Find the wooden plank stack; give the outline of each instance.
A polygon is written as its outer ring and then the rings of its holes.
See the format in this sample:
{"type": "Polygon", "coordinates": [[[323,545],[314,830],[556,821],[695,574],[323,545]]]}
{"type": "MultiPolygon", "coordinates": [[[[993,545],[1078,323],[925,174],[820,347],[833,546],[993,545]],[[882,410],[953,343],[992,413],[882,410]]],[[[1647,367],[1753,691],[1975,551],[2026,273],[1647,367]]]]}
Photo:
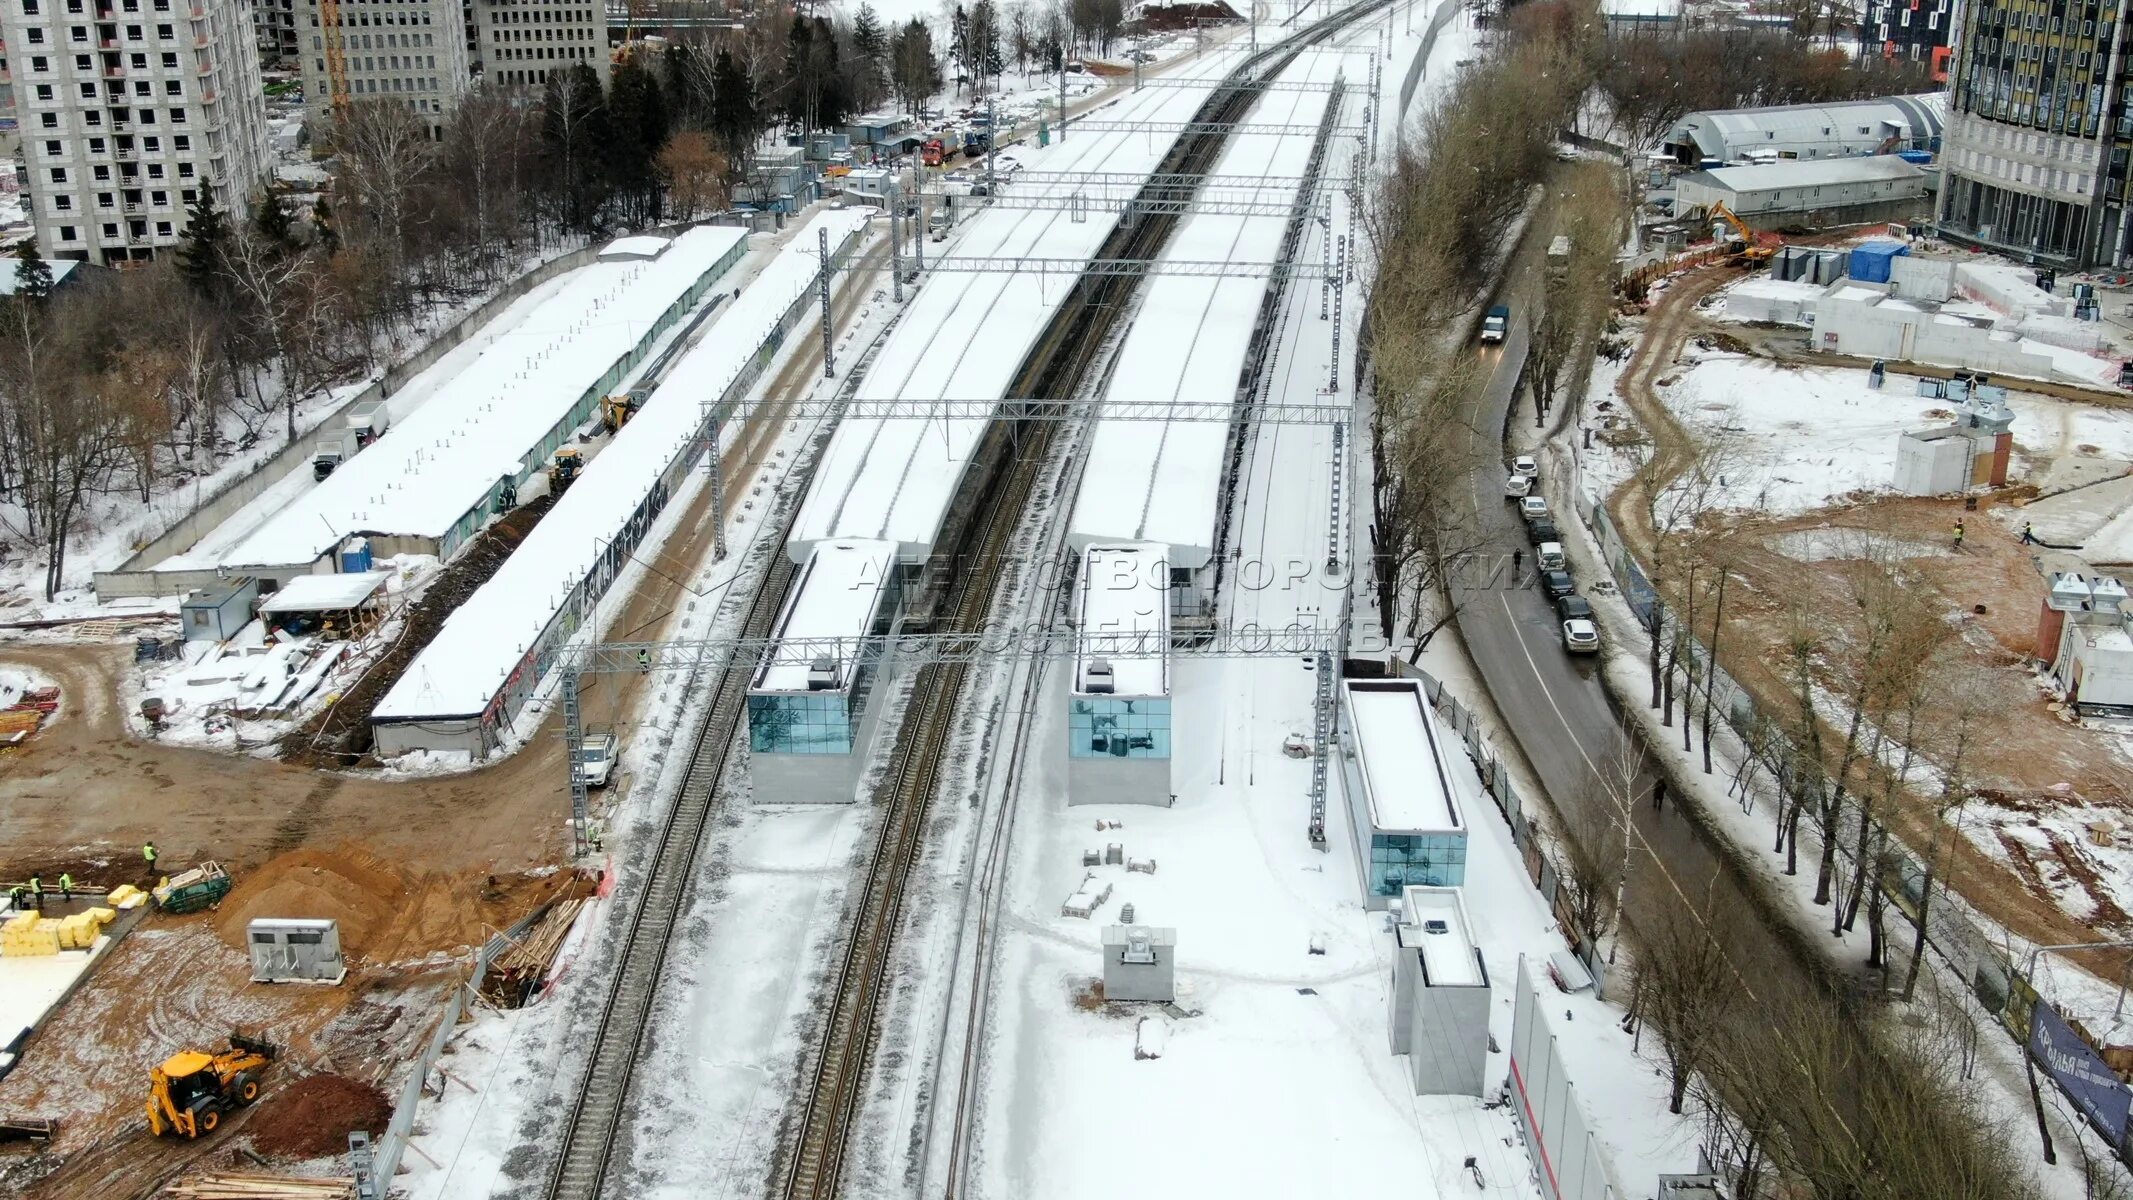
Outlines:
{"type": "Polygon", "coordinates": [[[566,898],[558,901],[514,943],[493,959],[482,986],[483,996],[502,1008],[524,1007],[533,998],[585,903],[582,898],[566,898]]]}
{"type": "Polygon", "coordinates": [[[323,1178],[237,1173],[203,1175],[177,1181],[167,1185],[162,1195],[173,1200],[344,1200],[352,1195],[353,1187],[351,1181],[323,1178]]]}

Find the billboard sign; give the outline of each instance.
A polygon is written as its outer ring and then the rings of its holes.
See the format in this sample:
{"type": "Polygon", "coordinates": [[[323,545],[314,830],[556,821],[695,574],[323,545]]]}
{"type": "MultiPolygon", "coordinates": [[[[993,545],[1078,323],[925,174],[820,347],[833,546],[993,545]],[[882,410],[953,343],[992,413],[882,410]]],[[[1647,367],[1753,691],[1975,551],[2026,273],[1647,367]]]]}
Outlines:
{"type": "Polygon", "coordinates": [[[2033,1003],[2028,1048],[2035,1061],[2047,1070],[2064,1094],[2071,1099],[2115,1149],[2123,1142],[2133,1093],[2078,1034],[2044,1001],[2033,1003]]]}

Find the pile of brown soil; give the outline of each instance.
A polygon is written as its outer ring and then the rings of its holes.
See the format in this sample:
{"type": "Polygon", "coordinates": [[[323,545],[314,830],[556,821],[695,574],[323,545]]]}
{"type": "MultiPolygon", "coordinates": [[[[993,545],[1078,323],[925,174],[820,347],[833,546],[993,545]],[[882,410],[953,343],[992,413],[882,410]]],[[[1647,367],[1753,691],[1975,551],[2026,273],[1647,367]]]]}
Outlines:
{"type": "Polygon", "coordinates": [[[544,876],[516,874],[492,878],[477,874],[411,871],[393,861],[353,848],[302,848],[275,857],[256,869],[238,873],[234,888],[214,915],[216,930],[230,946],[245,950],[247,923],[257,918],[308,918],[337,920],[345,956],[378,964],[398,963],[475,946],[575,881],[569,873],[557,872],[544,876]]]}
{"type": "Polygon", "coordinates": [[[304,1160],[346,1154],[348,1133],[360,1129],[375,1137],[383,1132],[392,1115],[387,1097],[375,1087],[339,1075],[321,1074],[305,1077],[263,1098],[247,1129],[256,1152],[273,1158],[304,1160]]]}

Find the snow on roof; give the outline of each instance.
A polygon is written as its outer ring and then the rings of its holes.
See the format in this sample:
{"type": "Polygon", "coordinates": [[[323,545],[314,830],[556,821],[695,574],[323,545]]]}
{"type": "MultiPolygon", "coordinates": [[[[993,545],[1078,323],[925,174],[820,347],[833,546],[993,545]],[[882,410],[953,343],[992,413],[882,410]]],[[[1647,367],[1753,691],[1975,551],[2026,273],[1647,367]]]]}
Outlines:
{"type": "Polygon", "coordinates": [[[1429,986],[1481,986],[1487,982],[1475,953],[1476,943],[1462,898],[1457,888],[1410,885],[1403,889],[1404,920],[1397,930],[1401,946],[1420,950],[1426,981],[1429,986]]]}
{"type": "Polygon", "coordinates": [[[1078,694],[1091,694],[1090,668],[1108,663],[1113,678],[1110,693],[1122,697],[1152,697],[1168,695],[1167,660],[1168,634],[1168,547],[1155,544],[1091,547],[1084,553],[1078,604],[1078,623],[1082,633],[1100,639],[1093,648],[1086,645],[1078,657],[1073,689],[1078,694]],[[1156,647],[1147,653],[1106,647],[1101,640],[1104,635],[1123,635],[1132,639],[1131,644],[1156,647]]]}
{"type": "Polygon", "coordinates": [[[298,575],[291,579],[259,606],[262,613],[333,611],[358,607],[382,586],[392,573],[386,569],[366,572],[298,575]]]}
{"type": "Polygon", "coordinates": [[[598,257],[603,260],[628,259],[656,259],[667,250],[669,243],[667,239],[648,235],[616,238],[600,250],[598,257]]]}
{"type": "Polygon", "coordinates": [[[1785,161],[1769,164],[1713,168],[1684,177],[1693,180],[1704,177],[1713,185],[1740,194],[1866,182],[1922,179],[1926,173],[1919,167],[1893,154],[1856,157],[1785,161]]]}
{"type": "Polygon", "coordinates": [[[1680,16],[1681,0],[1603,0],[1601,7],[1604,17],[1619,19],[1672,19],[1680,16]]]}
{"type": "MultiPolygon", "coordinates": [[[[1174,566],[1197,569],[1211,558],[1219,517],[1217,506],[1229,427],[1220,421],[1122,418],[1099,421],[1087,458],[1070,528],[1071,544],[1082,548],[1100,541],[1143,540],[1166,544],[1174,566]]],[[[1266,285],[1266,280],[1153,276],[1144,281],[1145,298],[1120,350],[1105,398],[1135,401],[1233,401],[1266,285]]],[[[1178,261],[1271,261],[1279,255],[1286,218],[1197,212],[1179,226],[1163,256],[1178,261]]],[[[1234,137],[1212,172],[1237,177],[1301,176],[1309,163],[1310,136],[1242,135],[1234,137]]],[[[1325,93],[1272,93],[1255,109],[1254,121],[1312,128],[1324,111],[1325,93]]],[[[1293,197],[1269,191],[1266,199],[1285,200],[1293,197]]]]}
{"type": "Polygon", "coordinates": [[[570,282],[510,331],[497,336],[471,364],[437,389],[430,399],[223,556],[223,566],[308,564],[352,532],[441,538],[507,474],[516,474],[537,444],[678,299],[746,236],[737,228],[721,226],[690,230],[656,261],[597,261],[575,272],[570,282]]]}
{"type": "MultiPolygon", "coordinates": [[[[851,652],[834,654],[837,689],[850,687],[861,641],[873,625],[883,591],[894,569],[895,545],[885,541],[819,542],[797,580],[775,632],[781,643],[788,639],[853,638],[851,652]]],[[[750,687],[753,692],[807,692],[814,659],[822,656],[819,648],[805,648],[789,654],[780,649],[758,671],[750,687]]]]}
{"type": "MultiPolygon", "coordinates": [[[[928,556],[963,472],[989,423],[989,416],[946,419],[845,418],[822,455],[787,549],[795,561],[804,561],[814,541],[863,537],[896,541],[907,558],[928,556]]],[[[880,399],[985,399],[1003,396],[1022,360],[1073,281],[1058,273],[941,273],[928,278],[882,345],[868,375],[867,394],[880,399]]],[[[1095,215],[1079,222],[1060,210],[983,208],[965,221],[946,249],[961,259],[1038,257],[1086,260],[1094,254],[1115,225],[1115,216],[1095,215]]],[[[1046,170],[1151,173],[1171,147],[1171,139],[1137,132],[1078,133],[1022,155],[1029,166],[1046,170]]],[[[1207,88],[1172,86],[1127,95],[1105,114],[1108,121],[1188,120],[1206,98],[1207,88]]],[[[1210,54],[1179,75],[1210,82],[1234,63],[1234,50],[1210,54]]]]}
{"type": "Polygon", "coordinates": [[[1463,830],[1444,760],[1439,728],[1418,681],[1404,680],[1350,680],[1345,683],[1357,754],[1374,828],[1378,833],[1463,830]]]}
{"type": "Polygon", "coordinates": [[[823,212],[807,224],[710,324],[696,343],[677,359],[663,380],[495,574],[449,618],[375,710],[385,719],[479,713],[502,685],[604,548],[597,539],[612,538],[638,507],[679,449],[701,433],[704,401],[722,396],[797,298],[812,288],[820,264],[815,228],[829,229],[833,252],[866,223],[868,211],[823,212]]]}
{"type": "Polygon", "coordinates": [[[1799,150],[1805,148],[1829,148],[1841,154],[1846,143],[1869,149],[1889,135],[1913,141],[1941,136],[1946,112],[1945,92],[1843,102],[1704,111],[1683,116],[1664,140],[1668,145],[1694,144],[1703,154],[1732,159],[1754,149],[1799,150]]]}

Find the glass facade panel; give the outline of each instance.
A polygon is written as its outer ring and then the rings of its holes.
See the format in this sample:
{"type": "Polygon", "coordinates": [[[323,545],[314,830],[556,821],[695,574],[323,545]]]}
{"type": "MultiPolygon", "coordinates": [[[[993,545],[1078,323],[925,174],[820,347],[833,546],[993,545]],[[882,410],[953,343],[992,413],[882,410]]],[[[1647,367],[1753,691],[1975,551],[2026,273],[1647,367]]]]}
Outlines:
{"type": "Polygon", "coordinates": [[[1070,700],[1069,757],[1084,758],[1111,757],[1153,759],[1167,759],[1171,756],[1170,737],[1171,701],[1167,698],[1125,698],[1075,695],[1070,700]]]}
{"type": "Polygon", "coordinates": [[[1398,896],[1406,885],[1463,886],[1466,842],[1463,831],[1421,834],[1372,834],[1368,867],[1370,887],[1375,895],[1398,896]]]}
{"type": "Polygon", "coordinates": [[[748,696],[750,744],[754,752],[801,754],[846,754],[851,752],[856,724],[844,692],[827,691],[807,694],[765,694],[748,696]]]}

